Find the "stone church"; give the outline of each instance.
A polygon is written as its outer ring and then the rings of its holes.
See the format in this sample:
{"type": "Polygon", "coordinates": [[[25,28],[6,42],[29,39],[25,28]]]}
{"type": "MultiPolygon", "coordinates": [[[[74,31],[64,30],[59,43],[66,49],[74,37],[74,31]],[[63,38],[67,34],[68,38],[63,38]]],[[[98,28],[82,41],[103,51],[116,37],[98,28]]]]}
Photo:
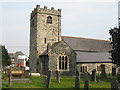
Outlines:
{"type": "Polygon", "coordinates": [[[101,66],[105,66],[106,73],[111,73],[113,65],[111,60],[109,59],[110,57],[109,51],[111,50],[110,41],[104,40],[100,40],[77,37],[63,36],[61,34],[61,9],[56,10],[52,7],[51,9],[47,9],[47,8],[45,5],[44,8],[40,8],[40,5],[36,5],[36,8],[32,11],[30,19],[30,67],[33,73],[34,72],[39,72],[40,74],[44,74],[44,75],[48,73],[48,71],[52,71],[52,73],[58,71],[63,75],[74,75],[75,73],[76,67],[80,72],[84,73],[85,72],[92,73],[90,72],[94,69],[96,69],[99,74],[101,71],[101,66]]]}

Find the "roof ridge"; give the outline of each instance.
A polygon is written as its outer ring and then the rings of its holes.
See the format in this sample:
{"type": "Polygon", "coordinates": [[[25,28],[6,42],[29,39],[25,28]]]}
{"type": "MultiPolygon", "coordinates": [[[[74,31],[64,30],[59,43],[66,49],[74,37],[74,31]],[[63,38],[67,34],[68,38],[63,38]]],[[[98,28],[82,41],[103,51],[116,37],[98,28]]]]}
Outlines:
{"type": "Polygon", "coordinates": [[[81,37],[69,36],[62,36],[62,37],[75,38],[81,39],[94,40],[105,41],[110,42],[110,40],[105,40],[97,39],[87,38],[81,37]]]}

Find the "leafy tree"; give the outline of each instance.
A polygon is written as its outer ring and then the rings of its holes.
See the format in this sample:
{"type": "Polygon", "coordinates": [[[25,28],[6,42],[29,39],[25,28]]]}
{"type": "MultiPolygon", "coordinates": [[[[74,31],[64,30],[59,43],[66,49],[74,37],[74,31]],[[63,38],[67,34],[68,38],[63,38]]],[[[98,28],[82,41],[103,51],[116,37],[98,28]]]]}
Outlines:
{"type": "Polygon", "coordinates": [[[10,63],[10,58],[8,54],[7,49],[5,48],[6,47],[1,45],[0,48],[0,54],[2,57],[2,66],[5,66],[10,65],[11,61],[10,63]]]}
{"type": "Polygon", "coordinates": [[[112,62],[118,66],[120,66],[120,28],[115,28],[117,27],[114,28],[110,30],[109,31],[109,32],[111,36],[111,38],[110,38],[112,42],[111,41],[112,48],[111,52],[110,50],[111,56],[111,58],[112,62]]]}

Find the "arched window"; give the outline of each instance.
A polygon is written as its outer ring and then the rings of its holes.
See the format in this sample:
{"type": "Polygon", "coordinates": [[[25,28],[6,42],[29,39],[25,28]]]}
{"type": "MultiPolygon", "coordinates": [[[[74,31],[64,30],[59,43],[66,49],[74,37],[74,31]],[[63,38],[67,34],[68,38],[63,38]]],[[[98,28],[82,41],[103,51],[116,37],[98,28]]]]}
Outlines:
{"type": "Polygon", "coordinates": [[[47,22],[48,24],[52,24],[52,17],[50,16],[47,17],[47,22]]]}
{"type": "Polygon", "coordinates": [[[58,59],[59,59],[59,70],[68,70],[68,56],[64,55],[60,55],[58,59]]]}
{"type": "Polygon", "coordinates": [[[80,72],[84,72],[82,73],[87,72],[87,66],[81,66],[80,68],[80,72]]]}

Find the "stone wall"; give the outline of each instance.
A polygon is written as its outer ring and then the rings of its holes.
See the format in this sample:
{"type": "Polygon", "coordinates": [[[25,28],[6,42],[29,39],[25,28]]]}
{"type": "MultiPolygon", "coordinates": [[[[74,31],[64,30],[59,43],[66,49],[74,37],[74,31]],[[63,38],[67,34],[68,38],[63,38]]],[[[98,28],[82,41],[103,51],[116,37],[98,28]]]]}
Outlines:
{"type": "Polygon", "coordinates": [[[48,72],[48,55],[43,55],[42,57],[41,55],[37,61],[37,72],[39,72],[41,74],[46,75],[48,72]]]}
{"type": "Polygon", "coordinates": [[[74,75],[75,74],[76,62],[76,53],[63,41],[61,41],[56,44],[58,45],[54,45],[54,43],[50,50],[49,52],[48,50],[49,54],[48,52],[49,58],[49,70],[53,71],[57,71],[56,70],[60,72],[61,74],[70,75],[74,75]],[[61,55],[62,54],[69,56],[68,57],[68,63],[69,61],[68,66],[68,70],[67,70],[63,71],[65,70],[60,70],[58,65],[59,63],[59,58],[58,60],[59,55],[61,55]]]}
{"type": "Polygon", "coordinates": [[[100,66],[102,64],[106,65],[105,66],[105,70],[107,74],[112,73],[112,67],[115,65],[111,63],[80,63],[76,65],[79,67],[79,71],[81,71],[81,66],[87,66],[87,72],[91,74],[92,74],[92,70],[95,69],[96,69],[96,73],[101,73],[100,66]]]}
{"type": "Polygon", "coordinates": [[[37,60],[39,58],[39,54],[40,55],[46,51],[47,50],[47,46],[49,42],[50,43],[52,44],[56,42],[61,41],[61,11],[60,9],[56,10],[54,10],[53,6],[51,9],[47,9],[46,5],[44,8],[40,8],[40,5],[37,5],[36,8],[35,7],[31,14],[30,23],[30,66],[32,70],[32,72],[36,72],[37,60]],[[48,16],[52,17],[52,22],[51,24],[47,23],[47,18],[48,16]]]}

